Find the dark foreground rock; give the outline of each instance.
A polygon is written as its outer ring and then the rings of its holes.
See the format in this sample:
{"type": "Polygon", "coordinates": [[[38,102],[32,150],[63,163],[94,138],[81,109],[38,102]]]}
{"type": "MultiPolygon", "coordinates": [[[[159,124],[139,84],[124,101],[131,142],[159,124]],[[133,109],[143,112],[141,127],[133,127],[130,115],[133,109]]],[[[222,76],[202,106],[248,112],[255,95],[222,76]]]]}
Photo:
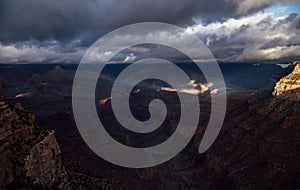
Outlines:
{"type": "Polygon", "coordinates": [[[19,103],[12,104],[8,104],[1,96],[0,101],[0,167],[0,189],[66,189],[70,189],[68,177],[61,160],[61,152],[56,140],[53,129],[51,130],[39,127],[34,123],[34,115],[25,110],[19,103]]]}

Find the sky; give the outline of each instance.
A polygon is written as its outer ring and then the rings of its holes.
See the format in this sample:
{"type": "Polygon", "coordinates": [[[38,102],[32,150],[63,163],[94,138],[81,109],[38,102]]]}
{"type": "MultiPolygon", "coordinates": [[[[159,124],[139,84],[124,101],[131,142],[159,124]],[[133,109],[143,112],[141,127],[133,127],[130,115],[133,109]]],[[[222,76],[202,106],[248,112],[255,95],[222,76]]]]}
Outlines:
{"type": "MultiPolygon", "coordinates": [[[[162,22],[176,25],[183,28],[189,33],[195,35],[205,43],[219,62],[236,63],[278,63],[289,62],[300,59],[300,0],[150,0],[58,0],[0,0],[0,63],[79,63],[86,50],[99,38],[109,32],[122,26],[139,22],[162,22]]],[[[156,54],[165,54],[165,52],[144,47],[134,49],[119,56],[118,61],[125,62],[132,62],[146,51],[156,54]]],[[[143,37],[132,34],[132,36],[122,36],[119,38],[125,41],[132,38],[143,37]]],[[[169,31],[169,35],[159,35],[162,39],[174,35],[176,31],[169,31]]]]}

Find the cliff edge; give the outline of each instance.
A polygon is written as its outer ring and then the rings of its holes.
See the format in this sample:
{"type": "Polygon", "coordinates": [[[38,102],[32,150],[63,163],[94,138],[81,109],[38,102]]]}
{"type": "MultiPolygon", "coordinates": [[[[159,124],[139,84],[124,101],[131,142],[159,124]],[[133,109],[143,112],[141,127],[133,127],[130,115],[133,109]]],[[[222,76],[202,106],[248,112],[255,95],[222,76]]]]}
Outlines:
{"type": "Polygon", "coordinates": [[[34,121],[34,115],[27,111],[19,103],[8,104],[1,95],[1,87],[0,90],[0,169],[0,190],[11,189],[19,189],[21,186],[23,190],[30,189],[70,189],[69,186],[68,176],[63,166],[61,158],[61,152],[55,138],[54,131],[38,127],[34,121]]]}
{"type": "Polygon", "coordinates": [[[291,73],[284,77],[279,80],[276,84],[273,92],[273,96],[279,97],[288,98],[292,100],[299,101],[300,99],[300,61],[297,61],[292,64],[289,69],[293,70],[292,71],[291,73]]]}

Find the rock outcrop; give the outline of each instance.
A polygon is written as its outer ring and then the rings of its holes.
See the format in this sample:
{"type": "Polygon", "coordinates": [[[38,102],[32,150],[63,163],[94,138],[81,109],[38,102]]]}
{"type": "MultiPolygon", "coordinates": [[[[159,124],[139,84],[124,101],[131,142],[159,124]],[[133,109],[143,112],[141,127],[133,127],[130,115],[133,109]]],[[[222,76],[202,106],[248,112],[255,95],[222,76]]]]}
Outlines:
{"type": "Polygon", "coordinates": [[[0,167],[0,189],[5,189],[6,185],[10,184],[13,180],[13,166],[11,156],[12,158],[12,153],[10,149],[10,145],[9,141],[10,141],[12,135],[11,124],[3,125],[3,121],[4,121],[9,117],[11,113],[9,108],[8,107],[4,102],[0,100],[0,128],[0,160],[1,158],[0,167]]]}
{"type": "Polygon", "coordinates": [[[292,70],[292,72],[286,76],[282,78],[277,82],[273,92],[273,95],[277,97],[289,98],[295,100],[300,100],[300,62],[295,62],[290,66],[289,70],[292,70]]]}
{"type": "Polygon", "coordinates": [[[295,62],[286,70],[291,72],[277,82],[272,95],[272,91],[263,91],[240,99],[236,96],[230,97],[229,102],[226,119],[221,132],[217,140],[207,153],[207,162],[213,163],[207,166],[213,171],[211,178],[217,178],[221,176],[231,182],[230,189],[280,189],[300,189],[300,167],[298,163],[300,162],[300,130],[299,126],[300,120],[299,84],[300,80],[299,75],[299,70],[300,66],[299,62],[295,62]]]}
{"type": "Polygon", "coordinates": [[[31,189],[35,188],[40,189],[69,189],[68,177],[61,160],[61,153],[54,134],[54,131],[47,129],[38,127],[34,122],[34,115],[25,110],[19,103],[9,104],[2,98],[0,100],[0,178],[0,189],[18,189],[22,186],[22,189],[31,189]]]}

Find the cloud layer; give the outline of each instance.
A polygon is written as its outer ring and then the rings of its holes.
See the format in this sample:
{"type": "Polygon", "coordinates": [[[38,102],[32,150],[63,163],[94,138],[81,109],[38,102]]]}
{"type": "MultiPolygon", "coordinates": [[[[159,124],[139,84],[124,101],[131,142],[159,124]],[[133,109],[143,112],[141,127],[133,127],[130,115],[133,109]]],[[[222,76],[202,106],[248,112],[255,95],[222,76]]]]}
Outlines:
{"type": "Polygon", "coordinates": [[[0,3],[0,41],[27,40],[33,38],[40,40],[44,40],[49,38],[60,39],[68,38],[81,35],[98,35],[121,26],[133,23],[151,21],[163,22],[182,25],[189,25],[194,22],[195,18],[200,18],[205,22],[218,21],[233,17],[235,18],[253,13],[268,7],[277,2],[289,2],[286,0],[150,0],[128,0],[124,1],[112,0],[42,0],[2,0],[0,3]]]}
{"type": "Polygon", "coordinates": [[[263,13],[240,19],[230,19],[223,23],[215,23],[204,26],[202,25],[196,25],[188,28],[188,31],[200,37],[212,51],[216,56],[219,61],[228,62],[243,62],[248,61],[271,60],[275,60],[294,57],[300,57],[300,17],[296,13],[283,17],[274,18],[272,13],[263,13]]]}
{"type": "MultiPolygon", "coordinates": [[[[258,12],[277,3],[297,2],[294,0],[155,0],[151,1],[145,0],[129,0],[125,1],[109,0],[31,0],[1,0],[0,5],[0,62],[5,63],[32,62],[78,62],[88,46],[104,34],[118,27],[137,22],[153,21],[170,23],[186,28],[191,33],[195,34],[208,45],[218,60],[226,62],[240,62],[260,60],[272,60],[299,57],[299,36],[300,20],[298,14],[292,14],[288,16],[277,18],[271,13],[258,12]]],[[[140,48],[123,57],[127,61],[133,61],[142,51],[147,53],[147,49],[140,48]]],[[[122,40],[130,40],[131,36],[126,36],[122,40]]],[[[157,49],[156,53],[162,53],[157,49]]]]}

